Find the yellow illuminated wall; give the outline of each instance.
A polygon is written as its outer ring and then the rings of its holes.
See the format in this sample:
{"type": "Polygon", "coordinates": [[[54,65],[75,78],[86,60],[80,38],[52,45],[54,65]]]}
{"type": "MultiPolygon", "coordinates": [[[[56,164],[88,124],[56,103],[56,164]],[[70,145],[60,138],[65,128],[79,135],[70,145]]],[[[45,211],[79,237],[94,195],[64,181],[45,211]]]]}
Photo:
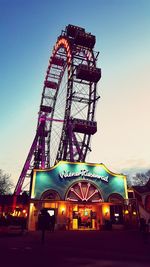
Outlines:
{"type": "Polygon", "coordinates": [[[107,204],[103,204],[102,207],[102,211],[103,219],[105,220],[109,220],[110,218],[110,206],[107,204]]]}

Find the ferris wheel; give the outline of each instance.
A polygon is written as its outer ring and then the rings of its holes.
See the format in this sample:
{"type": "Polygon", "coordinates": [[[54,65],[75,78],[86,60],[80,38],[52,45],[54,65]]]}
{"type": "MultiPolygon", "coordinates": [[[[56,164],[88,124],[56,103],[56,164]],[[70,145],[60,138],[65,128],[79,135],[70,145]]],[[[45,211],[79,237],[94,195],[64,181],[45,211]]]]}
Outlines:
{"type": "Polygon", "coordinates": [[[32,169],[37,168],[45,169],[55,165],[58,161],[62,160],[74,162],[75,161],[84,162],[88,152],[91,151],[90,144],[91,135],[95,134],[97,130],[97,124],[95,120],[95,113],[96,103],[99,98],[97,91],[97,83],[101,77],[101,69],[96,67],[96,65],[99,53],[94,51],[94,47],[96,39],[94,35],[85,31],[85,29],[74,25],[68,25],[58,38],[54,47],[49,61],[43,88],[38,118],[37,131],[22,171],[15,189],[15,194],[20,194],[26,176],[30,176],[32,169]]]}

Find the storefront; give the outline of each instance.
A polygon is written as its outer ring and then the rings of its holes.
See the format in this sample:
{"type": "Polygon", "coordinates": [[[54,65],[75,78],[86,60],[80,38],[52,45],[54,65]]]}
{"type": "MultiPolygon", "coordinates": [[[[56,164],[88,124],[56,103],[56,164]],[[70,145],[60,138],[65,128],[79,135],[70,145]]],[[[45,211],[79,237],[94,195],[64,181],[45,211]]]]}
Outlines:
{"type": "Polygon", "coordinates": [[[56,229],[70,229],[75,230],[79,229],[92,230],[100,229],[106,222],[111,222],[113,224],[118,224],[120,225],[124,223],[124,201],[128,199],[127,191],[126,176],[119,174],[112,173],[102,164],[79,163],[75,162],[74,163],[61,161],[49,170],[34,170],[31,188],[31,196],[29,212],[29,225],[28,223],[29,230],[35,230],[38,226],[38,219],[41,209],[46,208],[50,215],[50,216],[54,215],[56,219],[56,229]]]}

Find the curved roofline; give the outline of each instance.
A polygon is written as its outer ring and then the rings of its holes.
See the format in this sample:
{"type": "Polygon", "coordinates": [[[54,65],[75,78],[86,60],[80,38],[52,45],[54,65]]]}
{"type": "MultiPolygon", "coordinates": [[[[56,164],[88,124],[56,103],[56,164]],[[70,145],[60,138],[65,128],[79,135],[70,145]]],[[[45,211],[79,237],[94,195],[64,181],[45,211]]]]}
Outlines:
{"type": "Polygon", "coordinates": [[[75,162],[63,161],[59,161],[59,162],[55,164],[55,165],[50,168],[44,169],[34,169],[35,172],[39,172],[43,171],[44,172],[49,171],[56,168],[57,167],[61,164],[63,163],[68,164],[78,164],[82,165],[95,166],[101,166],[110,174],[114,176],[117,176],[126,177],[126,175],[117,173],[115,173],[111,171],[107,168],[105,164],[101,163],[95,163],[79,162],[75,162]]]}

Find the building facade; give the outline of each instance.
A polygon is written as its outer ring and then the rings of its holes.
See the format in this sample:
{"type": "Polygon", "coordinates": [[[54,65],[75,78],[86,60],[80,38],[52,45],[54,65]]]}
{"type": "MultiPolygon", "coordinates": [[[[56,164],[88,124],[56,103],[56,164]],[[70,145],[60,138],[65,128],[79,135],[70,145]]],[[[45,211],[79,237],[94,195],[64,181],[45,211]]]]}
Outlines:
{"type": "Polygon", "coordinates": [[[150,178],[147,183],[145,185],[141,186],[133,186],[132,188],[134,192],[135,197],[137,200],[139,210],[139,214],[140,218],[144,218],[147,223],[149,219],[150,221],[150,178]]]}
{"type": "Polygon", "coordinates": [[[43,208],[47,209],[50,215],[54,215],[56,220],[56,229],[70,229],[74,230],[81,229],[89,229],[98,230],[104,225],[110,222],[115,225],[123,225],[127,219],[126,217],[127,213],[125,210],[125,202],[128,202],[128,198],[126,176],[120,174],[116,174],[107,169],[105,165],[101,164],[96,164],[60,161],[60,162],[50,169],[42,170],[34,170],[31,186],[31,196],[29,208],[29,219],[28,226],[29,230],[36,230],[38,227],[38,219],[40,212],[43,208]]]}

